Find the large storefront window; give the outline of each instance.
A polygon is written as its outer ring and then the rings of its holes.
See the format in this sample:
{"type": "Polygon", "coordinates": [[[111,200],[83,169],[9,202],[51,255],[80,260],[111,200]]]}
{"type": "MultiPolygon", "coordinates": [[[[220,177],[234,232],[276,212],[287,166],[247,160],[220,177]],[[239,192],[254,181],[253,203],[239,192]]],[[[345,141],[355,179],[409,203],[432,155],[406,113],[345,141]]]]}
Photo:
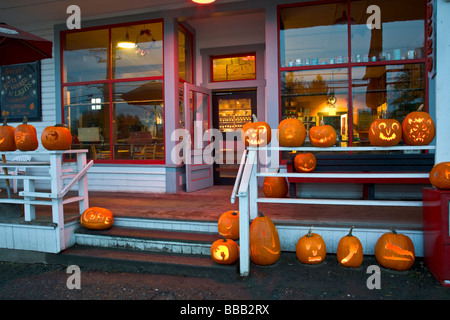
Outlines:
{"type": "Polygon", "coordinates": [[[384,117],[397,119],[401,122],[407,113],[418,109],[423,104],[427,108],[424,47],[425,25],[425,0],[376,0],[369,3],[365,1],[338,1],[312,5],[284,6],[280,8],[280,13],[281,119],[296,117],[303,121],[307,129],[322,122],[334,126],[338,135],[337,146],[351,146],[368,145],[368,128],[373,120],[384,117]],[[378,11],[368,10],[369,5],[373,6],[378,11]]]}
{"type": "Polygon", "coordinates": [[[89,149],[89,158],[101,161],[148,161],[152,163],[162,163],[164,156],[164,127],[162,22],[150,22],[143,24],[132,24],[123,26],[76,32],[68,32],[63,34],[62,93],[64,102],[63,117],[73,136],[72,149],[89,149]],[[129,48],[121,48],[118,43],[124,40],[130,40],[129,48]]]}

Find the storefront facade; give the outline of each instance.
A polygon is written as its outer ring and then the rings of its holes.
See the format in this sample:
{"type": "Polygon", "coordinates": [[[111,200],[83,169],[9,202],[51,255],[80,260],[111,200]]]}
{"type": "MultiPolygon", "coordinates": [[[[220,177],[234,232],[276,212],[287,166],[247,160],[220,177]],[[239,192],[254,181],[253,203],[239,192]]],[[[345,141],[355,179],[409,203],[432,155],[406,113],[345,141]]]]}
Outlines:
{"type": "MultiPolygon", "coordinates": [[[[194,123],[186,123],[185,83],[206,89],[208,117],[203,117],[203,130],[214,128],[220,130],[223,136],[240,128],[255,114],[260,121],[266,121],[274,130],[285,117],[297,117],[309,128],[323,123],[332,125],[338,134],[337,146],[368,146],[368,127],[374,119],[383,118],[401,120],[410,112],[422,106],[433,118],[436,125],[436,163],[450,160],[446,127],[448,92],[448,61],[444,59],[449,41],[445,29],[450,11],[450,4],[444,0],[385,1],[379,0],[368,3],[361,1],[230,1],[203,6],[186,1],[176,1],[165,7],[140,4],[132,11],[110,8],[89,16],[89,4],[80,5],[82,29],[69,29],[64,19],[70,16],[63,11],[58,20],[45,22],[44,16],[34,24],[24,25],[28,31],[54,41],[54,58],[41,61],[42,121],[33,122],[39,135],[46,126],[63,121],[69,127],[74,138],[72,148],[89,150],[88,157],[96,162],[89,172],[89,190],[171,193],[187,189],[186,166],[177,162],[172,152],[180,141],[172,135],[176,129],[194,130],[194,123]],[[132,46],[124,49],[118,44],[125,39],[131,40],[132,46]]],[[[217,164],[205,169],[210,185],[232,182],[244,146],[238,137],[234,141],[221,144],[221,148],[233,150],[232,163],[217,164]]],[[[272,154],[266,167],[275,168],[286,163],[286,154],[272,154]]],[[[421,192],[406,188],[404,192],[421,192]]]]}

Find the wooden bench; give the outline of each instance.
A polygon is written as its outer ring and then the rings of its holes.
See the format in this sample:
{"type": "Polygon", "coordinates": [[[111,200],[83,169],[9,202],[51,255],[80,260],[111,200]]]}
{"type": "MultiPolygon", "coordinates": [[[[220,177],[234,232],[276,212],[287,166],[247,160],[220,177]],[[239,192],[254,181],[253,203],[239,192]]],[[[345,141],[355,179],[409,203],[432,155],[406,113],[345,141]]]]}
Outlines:
{"type": "Polygon", "coordinates": [[[290,153],[291,157],[287,163],[287,173],[297,173],[295,177],[288,177],[288,182],[290,185],[290,198],[297,198],[297,184],[302,183],[358,183],[363,185],[363,199],[374,200],[374,184],[429,184],[429,180],[428,175],[434,164],[434,154],[426,153],[409,154],[399,153],[340,154],[334,153],[314,153],[315,155],[317,164],[314,172],[301,174],[296,171],[293,164],[296,153],[290,153]]]}

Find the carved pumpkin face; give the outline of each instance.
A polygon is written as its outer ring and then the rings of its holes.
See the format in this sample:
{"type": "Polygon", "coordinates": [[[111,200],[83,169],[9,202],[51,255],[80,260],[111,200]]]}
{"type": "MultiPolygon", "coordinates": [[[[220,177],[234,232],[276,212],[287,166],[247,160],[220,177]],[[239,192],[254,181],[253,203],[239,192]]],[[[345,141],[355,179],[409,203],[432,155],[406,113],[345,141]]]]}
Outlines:
{"type": "Polygon", "coordinates": [[[296,254],[299,261],[305,264],[316,264],[320,263],[325,259],[326,253],[326,245],[322,237],[316,233],[312,233],[312,226],[308,233],[300,238],[297,243],[296,248],[296,254]]]}
{"type": "Polygon", "coordinates": [[[45,128],[42,133],[41,137],[41,141],[44,148],[48,150],[67,150],[70,148],[72,141],[72,136],[68,128],[61,124],[61,125],[50,126],[45,128]]]}
{"type": "Polygon", "coordinates": [[[309,137],[311,144],[315,147],[330,147],[334,145],[336,143],[337,139],[337,135],[335,129],[330,125],[318,125],[320,126],[315,126],[310,129],[309,132],[309,137]]]}
{"type": "Polygon", "coordinates": [[[432,142],[435,136],[435,126],[433,121],[431,117],[428,113],[420,111],[416,111],[408,114],[402,122],[403,138],[404,143],[408,145],[427,145],[432,142]]]}
{"type": "Polygon", "coordinates": [[[446,190],[450,189],[450,162],[442,162],[435,165],[430,172],[429,176],[430,182],[435,188],[439,189],[446,190]]]}
{"type": "Polygon", "coordinates": [[[295,118],[288,118],[281,121],[278,127],[278,135],[279,145],[283,147],[297,147],[302,146],[304,142],[306,137],[306,130],[304,124],[299,120],[295,118]]]}
{"type": "Polygon", "coordinates": [[[92,207],[85,210],[81,216],[80,221],[81,225],[88,229],[98,230],[102,230],[111,228],[113,224],[114,220],[113,215],[111,211],[107,209],[98,207],[92,207]]]}
{"type": "Polygon", "coordinates": [[[23,124],[18,125],[15,129],[14,135],[16,147],[21,151],[33,151],[37,149],[39,144],[35,127],[32,125],[27,124],[27,119],[28,118],[24,117],[23,124]]]}
{"type": "Polygon", "coordinates": [[[307,173],[308,172],[312,172],[315,170],[316,166],[316,160],[315,156],[311,153],[303,153],[301,154],[297,154],[294,159],[294,166],[297,172],[307,173]]]}
{"type": "Polygon", "coordinates": [[[224,264],[226,265],[235,263],[239,257],[239,246],[233,239],[220,239],[214,242],[211,246],[211,256],[214,261],[219,264],[224,264]]]}
{"type": "Polygon", "coordinates": [[[393,119],[375,119],[371,124],[369,130],[369,139],[370,143],[374,146],[393,146],[397,145],[400,141],[402,137],[402,128],[400,124],[397,120],[393,119]]]}
{"type": "Polygon", "coordinates": [[[288,192],[288,186],[287,181],[285,177],[265,177],[264,179],[263,186],[263,190],[264,194],[266,197],[275,198],[282,198],[286,196],[288,192]]]}
{"type": "Polygon", "coordinates": [[[245,143],[246,146],[256,147],[260,146],[262,147],[266,146],[270,143],[271,139],[271,129],[268,123],[260,121],[256,121],[254,122],[250,122],[245,124],[242,128],[242,139],[245,143]]]}
{"type": "Polygon", "coordinates": [[[5,117],[4,121],[2,126],[0,126],[0,151],[14,151],[17,149],[14,136],[15,128],[11,126],[7,125],[7,117],[5,117]]]}
{"type": "Polygon", "coordinates": [[[400,271],[408,270],[413,264],[415,260],[415,252],[413,243],[407,235],[397,234],[394,229],[393,232],[383,234],[377,241],[375,248],[375,256],[379,264],[384,267],[400,271]]]}
{"type": "Polygon", "coordinates": [[[346,267],[355,268],[359,267],[362,263],[363,259],[363,248],[360,240],[356,237],[352,235],[353,226],[348,235],[342,237],[338,244],[337,253],[337,257],[339,264],[346,267]]]}
{"type": "Polygon", "coordinates": [[[269,217],[264,216],[263,214],[259,212],[259,216],[252,221],[249,232],[250,250],[250,257],[252,262],[258,265],[269,265],[275,263],[279,258],[281,254],[281,247],[278,233],[276,227],[269,217]]]}
{"type": "Polygon", "coordinates": [[[227,239],[230,239],[235,240],[239,238],[239,211],[225,211],[220,217],[218,221],[218,231],[221,236],[227,239]]]}

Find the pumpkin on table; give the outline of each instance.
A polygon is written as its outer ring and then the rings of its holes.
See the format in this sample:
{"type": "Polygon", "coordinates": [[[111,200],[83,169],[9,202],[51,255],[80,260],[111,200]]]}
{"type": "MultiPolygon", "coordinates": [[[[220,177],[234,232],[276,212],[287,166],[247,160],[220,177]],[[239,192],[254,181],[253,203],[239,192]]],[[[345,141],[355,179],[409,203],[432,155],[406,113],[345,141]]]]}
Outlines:
{"type": "Polygon", "coordinates": [[[14,151],[17,149],[14,136],[15,128],[9,125],[7,125],[7,117],[5,117],[2,126],[0,126],[0,151],[14,151]]]}
{"type": "Polygon", "coordinates": [[[235,240],[239,238],[239,211],[235,211],[234,210],[230,211],[227,211],[222,214],[219,218],[218,223],[218,231],[221,236],[225,238],[235,240]]]}
{"type": "Polygon", "coordinates": [[[98,207],[90,207],[84,211],[80,218],[81,225],[88,229],[99,230],[103,230],[111,228],[114,222],[113,213],[109,210],[104,208],[98,207]]]}
{"type": "Polygon", "coordinates": [[[369,128],[369,139],[370,143],[374,146],[395,146],[401,141],[402,137],[402,126],[397,120],[393,119],[375,119],[371,124],[369,128]]]}
{"type": "Polygon", "coordinates": [[[41,142],[44,148],[48,150],[68,150],[72,143],[72,136],[70,130],[63,124],[57,124],[54,126],[49,126],[44,129],[41,135],[41,142]]]}
{"type": "Polygon", "coordinates": [[[430,182],[435,188],[445,190],[450,189],[450,162],[442,162],[435,165],[430,172],[429,177],[430,182]]]}
{"type": "Polygon", "coordinates": [[[408,270],[413,264],[415,260],[415,249],[412,241],[407,235],[399,234],[394,230],[391,232],[383,234],[377,241],[375,247],[375,255],[376,259],[381,266],[398,271],[408,270]]]}
{"type": "Polygon", "coordinates": [[[27,119],[25,116],[22,124],[18,125],[15,129],[14,135],[16,147],[21,151],[33,151],[37,149],[39,145],[36,130],[34,126],[27,123],[27,119]]]}
{"type": "Polygon", "coordinates": [[[357,237],[352,234],[353,227],[352,226],[348,234],[340,239],[337,250],[337,257],[339,264],[346,267],[355,268],[359,267],[362,263],[363,259],[363,249],[362,245],[360,241],[357,237]]]}
{"type": "Polygon", "coordinates": [[[301,121],[296,118],[288,118],[281,121],[278,126],[278,130],[277,134],[278,134],[279,145],[282,147],[298,147],[302,146],[305,140],[306,136],[306,130],[304,125],[301,121]]]}
{"type": "Polygon", "coordinates": [[[230,239],[223,238],[215,241],[211,246],[210,250],[213,261],[219,264],[226,264],[224,265],[232,264],[238,260],[239,256],[239,246],[234,240],[230,239]]]}
{"type": "Polygon", "coordinates": [[[252,115],[253,122],[246,123],[242,128],[242,139],[245,143],[246,146],[255,147],[262,147],[266,146],[270,143],[271,139],[271,129],[268,123],[262,121],[258,121],[255,115],[252,115]]]}
{"type": "Polygon", "coordinates": [[[322,120],[320,124],[321,125],[310,128],[309,133],[309,137],[311,144],[315,147],[331,147],[336,143],[337,139],[337,135],[335,129],[330,125],[324,124],[322,120]]]}
{"type": "MultiPolygon", "coordinates": [[[[265,196],[271,198],[281,198],[286,197],[286,196],[288,192],[288,186],[287,181],[285,177],[277,177],[275,176],[271,177],[267,176],[264,178],[263,187],[263,191],[265,196]]],[[[276,171],[279,172],[279,169],[276,171]]]]}
{"type": "Polygon", "coordinates": [[[281,247],[278,233],[276,227],[270,218],[259,212],[257,217],[251,223],[249,232],[250,252],[250,258],[253,263],[259,265],[270,265],[278,261],[281,254],[281,247]]]}
{"type": "Polygon", "coordinates": [[[435,136],[435,126],[433,121],[431,117],[427,112],[419,111],[415,111],[408,114],[404,119],[402,123],[402,130],[403,140],[405,144],[410,145],[427,145],[431,143],[435,136]]]}
{"type": "Polygon", "coordinates": [[[325,242],[322,237],[318,234],[312,232],[312,226],[307,233],[299,239],[296,245],[296,255],[299,261],[305,264],[319,264],[325,259],[326,255],[326,246],[325,242]]]}
{"type": "Polygon", "coordinates": [[[305,173],[314,171],[316,167],[316,160],[315,156],[311,153],[300,153],[295,156],[294,161],[294,168],[295,168],[297,172],[305,173]]]}

